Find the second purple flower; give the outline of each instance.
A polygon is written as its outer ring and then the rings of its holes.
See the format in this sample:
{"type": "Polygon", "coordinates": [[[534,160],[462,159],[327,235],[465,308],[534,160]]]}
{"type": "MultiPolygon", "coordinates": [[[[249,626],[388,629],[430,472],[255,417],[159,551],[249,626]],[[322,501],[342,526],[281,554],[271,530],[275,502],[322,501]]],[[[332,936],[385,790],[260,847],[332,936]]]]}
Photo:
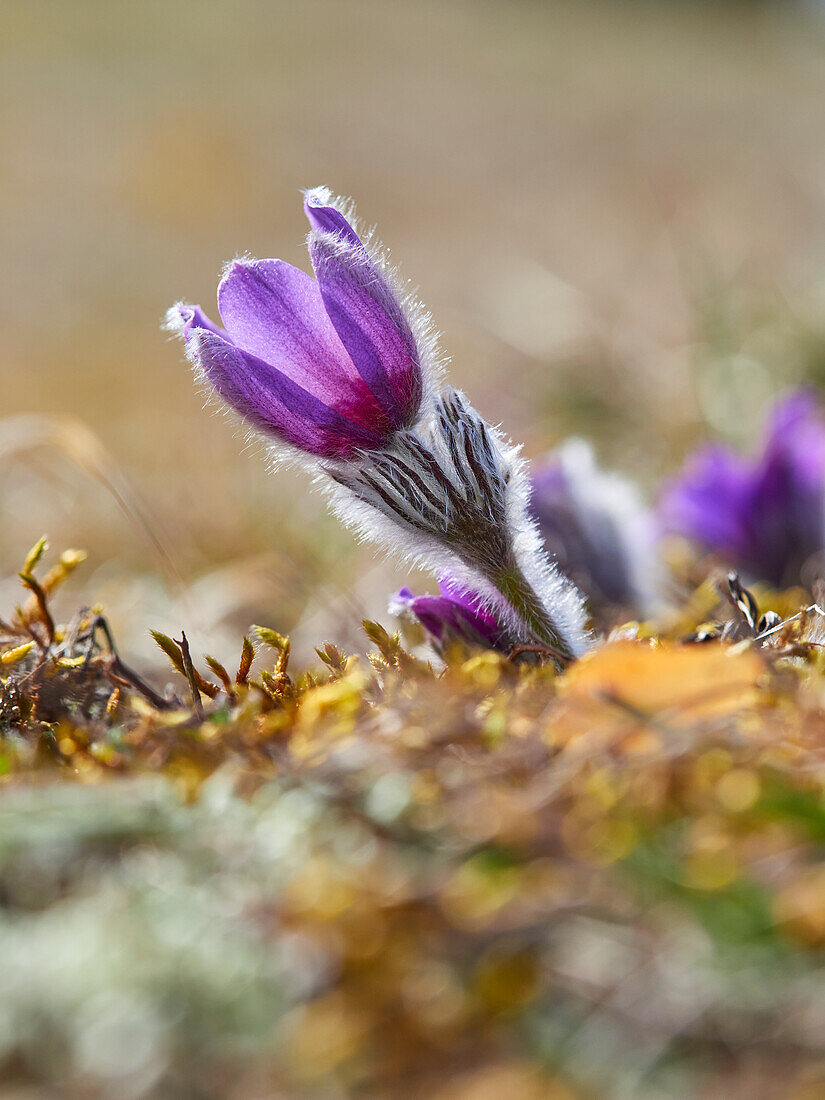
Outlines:
{"type": "Polygon", "coordinates": [[[814,395],[807,391],[796,391],[779,400],[771,413],[762,454],[749,459],[722,445],[710,445],[690,458],[679,476],[666,485],[659,505],[664,529],[686,537],[716,553],[752,577],[779,586],[800,583],[805,566],[820,557],[825,547],[825,421],[814,395]]]}

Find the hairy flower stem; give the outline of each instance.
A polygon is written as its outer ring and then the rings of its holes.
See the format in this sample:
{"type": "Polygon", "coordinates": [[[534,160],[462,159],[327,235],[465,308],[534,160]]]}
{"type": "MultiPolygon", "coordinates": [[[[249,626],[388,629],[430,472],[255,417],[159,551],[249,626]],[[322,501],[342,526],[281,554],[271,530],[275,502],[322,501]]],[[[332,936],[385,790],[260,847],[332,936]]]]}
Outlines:
{"type": "MultiPolygon", "coordinates": [[[[479,604],[485,605],[485,587],[489,610],[506,635],[510,628],[514,641],[542,646],[561,669],[588,646],[583,609],[578,591],[550,563],[524,507],[524,473],[512,448],[502,442],[460,393],[448,390],[439,395],[431,424],[422,431],[398,433],[391,448],[364,455],[358,463],[331,462],[324,465],[325,473],[371,510],[360,512],[358,521],[369,533],[373,515],[387,518],[395,530],[385,538],[392,545],[398,532],[407,534],[415,553],[426,561],[433,558],[440,573],[458,576],[460,585],[477,594],[479,604]]],[[[347,519],[352,515],[351,497],[346,497],[339,512],[347,519]]]]}
{"type": "Polygon", "coordinates": [[[489,578],[502,595],[517,613],[536,640],[555,652],[557,665],[562,669],[574,659],[574,654],[560,632],[516,562],[512,562],[507,567],[497,571],[489,578]]]}

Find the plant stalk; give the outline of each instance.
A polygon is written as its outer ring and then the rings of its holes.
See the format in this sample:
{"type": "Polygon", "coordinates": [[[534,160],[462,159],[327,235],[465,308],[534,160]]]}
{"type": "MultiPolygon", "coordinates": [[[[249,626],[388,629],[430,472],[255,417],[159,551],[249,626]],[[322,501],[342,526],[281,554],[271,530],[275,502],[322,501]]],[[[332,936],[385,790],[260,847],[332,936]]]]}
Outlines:
{"type": "Polygon", "coordinates": [[[495,572],[490,579],[497,589],[518,614],[536,641],[553,652],[557,666],[561,669],[574,660],[574,654],[547,610],[517,564],[514,562],[505,568],[495,572]]]}

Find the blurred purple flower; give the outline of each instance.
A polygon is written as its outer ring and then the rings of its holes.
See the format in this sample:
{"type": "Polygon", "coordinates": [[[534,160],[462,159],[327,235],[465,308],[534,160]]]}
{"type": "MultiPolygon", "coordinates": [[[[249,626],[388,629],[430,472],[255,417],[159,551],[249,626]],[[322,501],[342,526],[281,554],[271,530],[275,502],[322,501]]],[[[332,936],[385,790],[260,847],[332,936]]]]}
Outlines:
{"type": "Polygon", "coordinates": [[[657,558],[655,520],[635,485],[624,476],[598,468],[591,446],[581,439],[570,439],[533,465],[530,509],[538,524],[546,546],[561,570],[583,590],[594,610],[616,607],[646,614],[652,611],[660,598],[660,570],[657,558]]]}
{"type": "Polygon", "coordinates": [[[306,192],[304,208],[311,225],[307,244],[316,279],[281,260],[238,259],[228,266],[218,288],[218,308],[225,328],[218,327],[196,306],[178,302],[167,314],[167,326],[184,338],[188,357],[220,397],[257,429],[316,457],[346,460],[359,450],[383,449],[397,431],[411,427],[418,419],[424,388],[422,361],[427,356],[426,339],[420,319],[410,311],[378,258],[369,251],[324,188],[306,192]]]}
{"type": "Polygon", "coordinates": [[[415,596],[409,588],[403,587],[391,601],[390,612],[396,614],[408,611],[415,617],[440,646],[451,636],[505,652],[509,651],[517,642],[483,605],[479,598],[447,575],[442,575],[439,579],[440,596],[415,596]]]}
{"type": "Polygon", "coordinates": [[[753,577],[781,586],[799,582],[803,566],[825,549],[825,420],[814,394],[806,390],[792,392],[779,400],[771,412],[762,454],[748,459],[721,445],[708,446],[688,459],[680,475],[665,486],[660,502],[660,514],[664,530],[685,536],[723,557],[753,577]]]}

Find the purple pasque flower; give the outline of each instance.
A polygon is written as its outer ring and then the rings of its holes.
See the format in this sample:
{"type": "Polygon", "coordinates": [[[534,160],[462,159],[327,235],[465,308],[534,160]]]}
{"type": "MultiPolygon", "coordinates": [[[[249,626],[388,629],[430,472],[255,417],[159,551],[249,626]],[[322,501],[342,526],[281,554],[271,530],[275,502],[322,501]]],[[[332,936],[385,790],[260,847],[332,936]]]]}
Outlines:
{"type": "Polygon", "coordinates": [[[569,439],[532,465],[530,506],[548,550],[564,574],[573,580],[586,595],[592,608],[599,612],[617,608],[643,614],[652,613],[658,601],[660,567],[656,550],[656,529],[653,514],[645,504],[636,485],[620,474],[599,468],[590,444],[580,439],[569,439]]]}
{"type": "Polygon", "coordinates": [[[217,299],[223,327],[214,324],[199,307],[180,302],[169,311],[166,325],[184,338],[187,354],[198,371],[224,401],[257,430],[308,455],[324,459],[349,459],[359,452],[384,449],[396,432],[414,426],[420,414],[430,351],[420,318],[409,308],[377,254],[365,245],[324,188],[306,192],[304,208],[310,224],[308,247],[316,279],[281,260],[238,259],[228,266],[219,285],[217,299]]]}
{"type": "Polygon", "coordinates": [[[441,575],[439,579],[440,596],[417,596],[407,587],[401,588],[390,603],[390,614],[408,613],[414,615],[440,648],[452,636],[474,644],[507,652],[517,643],[477,596],[447,575],[441,575]]]}
{"type": "Polygon", "coordinates": [[[761,454],[748,459],[723,445],[713,444],[690,456],[680,474],[664,487],[659,506],[662,525],[666,532],[682,535],[725,558],[751,577],[782,586],[799,582],[803,567],[825,550],[825,421],[814,393],[798,389],[780,398],[772,409],[761,454]]]}
{"type": "Polygon", "coordinates": [[[310,461],[341,520],[369,538],[440,573],[449,572],[511,631],[516,641],[543,644],[561,665],[584,651],[588,643],[581,595],[546,557],[535,524],[527,514],[528,484],[524,465],[516,450],[483,420],[462,395],[440,384],[438,358],[428,318],[400,292],[377,251],[359,237],[342,203],[323,189],[307,193],[305,208],[311,227],[307,241],[316,279],[278,260],[240,260],[230,265],[217,290],[223,329],[211,322],[198,307],[180,304],[169,311],[168,326],[183,337],[190,360],[223,400],[260,431],[310,461]]]}

